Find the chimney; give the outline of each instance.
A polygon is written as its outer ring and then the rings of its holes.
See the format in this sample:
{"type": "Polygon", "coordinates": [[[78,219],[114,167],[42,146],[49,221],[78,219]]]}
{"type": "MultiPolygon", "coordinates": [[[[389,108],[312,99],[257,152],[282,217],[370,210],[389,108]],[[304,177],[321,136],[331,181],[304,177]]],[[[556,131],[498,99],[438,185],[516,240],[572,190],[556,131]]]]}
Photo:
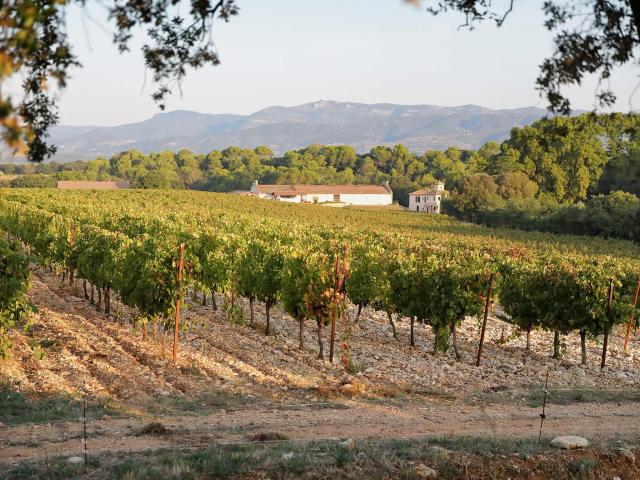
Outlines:
{"type": "Polygon", "coordinates": [[[384,180],[382,183],[382,185],[388,192],[392,192],[391,188],[390,187],[389,182],[388,180],[384,180]]]}

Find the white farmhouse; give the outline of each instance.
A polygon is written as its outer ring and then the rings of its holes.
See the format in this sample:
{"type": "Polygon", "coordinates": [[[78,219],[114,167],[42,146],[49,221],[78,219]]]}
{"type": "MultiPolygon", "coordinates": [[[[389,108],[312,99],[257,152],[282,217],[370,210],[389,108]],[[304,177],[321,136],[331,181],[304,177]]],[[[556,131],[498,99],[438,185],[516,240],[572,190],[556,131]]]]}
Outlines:
{"type": "Polygon", "coordinates": [[[294,203],[334,203],[351,205],[374,206],[391,205],[393,201],[393,193],[387,181],[380,185],[307,185],[303,184],[283,185],[260,185],[257,180],[253,182],[249,193],[259,198],[270,199],[294,203]]]}
{"type": "Polygon", "coordinates": [[[441,214],[441,200],[449,194],[445,189],[445,184],[439,180],[436,184],[430,185],[427,188],[418,190],[409,194],[409,210],[412,211],[441,214]]]}

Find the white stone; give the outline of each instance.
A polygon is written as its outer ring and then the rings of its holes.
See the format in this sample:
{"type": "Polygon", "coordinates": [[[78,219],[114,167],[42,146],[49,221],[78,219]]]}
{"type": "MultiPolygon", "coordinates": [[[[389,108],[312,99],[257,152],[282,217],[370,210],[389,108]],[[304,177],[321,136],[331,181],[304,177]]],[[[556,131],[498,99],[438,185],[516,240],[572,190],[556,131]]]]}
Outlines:
{"type": "Polygon", "coordinates": [[[81,457],[77,456],[73,456],[68,458],[67,462],[71,464],[79,464],[84,463],[84,459],[81,457]]]}
{"type": "Polygon", "coordinates": [[[341,442],[340,445],[344,448],[351,449],[355,448],[355,443],[353,439],[348,439],[346,440],[341,442]]]}
{"type": "Polygon", "coordinates": [[[285,461],[289,461],[294,457],[294,453],[292,452],[286,452],[288,453],[284,453],[281,458],[285,461]]]}
{"type": "Polygon", "coordinates": [[[552,439],[551,444],[557,448],[566,449],[586,448],[589,444],[585,438],[577,436],[568,435],[566,436],[559,436],[552,439]]]}
{"type": "Polygon", "coordinates": [[[423,479],[433,479],[437,478],[437,472],[433,469],[423,464],[420,464],[415,467],[413,471],[418,478],[423,479]]]}

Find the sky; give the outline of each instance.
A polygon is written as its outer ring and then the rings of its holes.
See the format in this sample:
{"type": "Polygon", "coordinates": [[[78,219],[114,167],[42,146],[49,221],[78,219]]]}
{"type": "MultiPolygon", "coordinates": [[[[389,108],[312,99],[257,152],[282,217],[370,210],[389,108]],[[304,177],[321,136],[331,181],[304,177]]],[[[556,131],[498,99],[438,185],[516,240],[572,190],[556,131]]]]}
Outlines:
{"type": "MultiPolygon", "coordinates": [[[[457,28],[463,19],[455,14],[433,17],[424,10],[396,0],[239,0],[240,13],[227,24],[215,23],[214,39],[222,64],[190,72],[182,87],[182,94],[175,92],[167,103],[167,110],[187,109],[201,112],[247,114],[274,105],[292,106],[322,99],[369,103],[430,104],[444,106],[475,104],[491,108],[546,107],[535,88],[538,66],[552,50],[552,35],[543,28],[542,0],[516,1],[516,7],[501,29],[488,22],[472,31],[457,28]]],[[[68,125],[114,125],[147,119],[160,111],[150,97],[154,86],[146,77],[140,48],[142,36],[138,35],[129,53],[120,55],[113,43],[104,8],[93,2],[87,8],[70,7],[67,17],[69,34],[83,67],[72,71],[67,88],[60,93],[61,123],[68,125]]],[[[617,111],[629,111],[630,103],[640,105],[640,93],[631,96],[640,79],[638,66],[628,66],[616,71],[610,83],[618,97],[617,111]]],[[[596,86],[595,79],[588,79],[583,86],[569,91],[574,108],[593,110],[596,86]]],[[[498,8],[507,1],[497,0],[493,4],[498,8]]]]}

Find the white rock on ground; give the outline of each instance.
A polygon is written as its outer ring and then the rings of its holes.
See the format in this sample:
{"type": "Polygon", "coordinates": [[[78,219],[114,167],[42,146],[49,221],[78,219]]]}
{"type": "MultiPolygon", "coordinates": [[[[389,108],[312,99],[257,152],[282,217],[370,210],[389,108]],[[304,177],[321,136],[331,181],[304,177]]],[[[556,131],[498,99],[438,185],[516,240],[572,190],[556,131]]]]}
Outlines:
{"type": "Polygon", "coordinates": [[[344,448],[348,449],[352,449],[355,448],[355,443],[353,439],[350,438],[346,440],[341,442],[340,445],[344,448]]]}
{"type": "Polygon", "coordinates": [[[414,468],[413,472],[418,478],[423,479],[433,479],[437,478],[437,472],[433,469],[423,464],[419,464],[414,468]]]}
{"type": "Polygon", "coordinates": [[[84,462],[84,460],[82,457],[76,456],[72,456],[67,459],[67,462],[71,464],[80,464],[84,462]]]}
{"type": "Polygon", "coordinates": [[[586,448],[589,444],[585,438],[577,436],[568,435],[566,436],[559,436],[552,439],[551,444],[555,447],[567,450],[570,449],[586,448]]]}

